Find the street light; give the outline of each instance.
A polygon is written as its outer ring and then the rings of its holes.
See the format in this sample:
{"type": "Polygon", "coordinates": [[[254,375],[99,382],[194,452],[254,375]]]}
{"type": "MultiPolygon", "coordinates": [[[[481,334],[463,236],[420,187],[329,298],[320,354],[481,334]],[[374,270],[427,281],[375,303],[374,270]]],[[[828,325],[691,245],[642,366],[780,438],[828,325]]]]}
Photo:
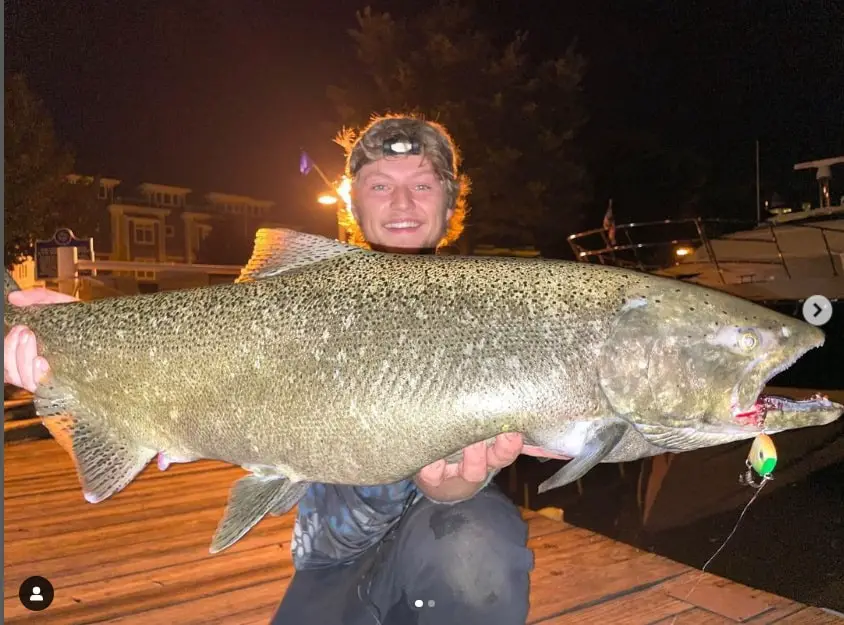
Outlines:
{"type": "Polygon", "coordinates": [[[338,229],[338,239],[342,242],[346,242],[346,232],[341,222],[341,211],[344,210],[344,205],[340,201],[337,196],[329,193],[322,193],[317,197],[317,201],[320,205],[329,206],[336,206],[336,210],[338,229]]]}
{"type": "Polygon", "coordinates": [[[333,193],[324,192],[317,197],[317,201],[320,205],[329,206],[336,206],[336,210],[338,226],[338,240],[345,242],[347,237],[347,232],[343,225],[344,219],[343,213],[347,210],[351,202],[351,181],[344,176],[340,183],[336,185],[332,185],[325,179],[326,183],[336,191],[333,193]]]}

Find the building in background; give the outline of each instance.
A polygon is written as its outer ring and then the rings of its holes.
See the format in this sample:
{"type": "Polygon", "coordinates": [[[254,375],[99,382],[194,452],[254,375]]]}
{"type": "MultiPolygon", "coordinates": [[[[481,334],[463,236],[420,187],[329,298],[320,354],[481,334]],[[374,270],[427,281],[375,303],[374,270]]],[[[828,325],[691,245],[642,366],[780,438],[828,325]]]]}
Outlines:
{"type": "MultiPolygon", "coordinates": [[[[260,227],[284,227],[299,229],[296,225],[280,221],[275,202],[246,196],[215,192],[198,192],[191,188],[146,182],[135,185],[113,178],[85,176],[75,174],[68,177],[68,182],[74,184],[98,184],[97,201],[100,227],[97,235],[79,230],[71,223],[67,224],[79,239],[93,236],[96,260],[125,261],[159,263],[178,263],[232,265],[246,264],[256,232],[260,227]]],[[[134,277],[141,291],[156,290],[159,277],[155,270],[145,271],[119,272],[122,277],[134,277]]]]}

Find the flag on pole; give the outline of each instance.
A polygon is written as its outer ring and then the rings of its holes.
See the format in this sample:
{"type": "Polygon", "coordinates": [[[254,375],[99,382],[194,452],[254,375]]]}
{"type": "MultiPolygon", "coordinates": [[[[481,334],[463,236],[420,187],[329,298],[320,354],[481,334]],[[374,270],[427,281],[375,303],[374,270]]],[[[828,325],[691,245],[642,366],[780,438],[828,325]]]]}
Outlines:
{"type": "Polygon", "coordinates": [[[301,150],[300,159],[300,164],[299,166],[301,174],[305,175],[309,174],[313,166],[313,162],[307,153],[303,150],[301,150]]]}
{"type": "Polygon", "coordinates": [[[612,210],[612,198],[609,201],[607,210],[604,217],[602,226],[608,235],[610,245],[615,247],[616,243],[615,221],[612,210]]]}

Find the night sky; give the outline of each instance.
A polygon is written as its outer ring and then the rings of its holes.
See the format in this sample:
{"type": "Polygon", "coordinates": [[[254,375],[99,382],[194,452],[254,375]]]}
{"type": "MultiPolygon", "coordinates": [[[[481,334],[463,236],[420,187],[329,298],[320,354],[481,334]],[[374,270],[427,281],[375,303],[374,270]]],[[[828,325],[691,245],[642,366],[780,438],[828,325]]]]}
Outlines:
{"type": "MultiPolygon", "coordinates": [[[[61,137],[73,146],[78,156],[77,171],[275,199],[299,218],[322,210],[312,199],[321,189],[316,175],[303,179],[297,171],[299,146],[305,146],[330,176],[341,173],[342,152],[322,129],[332,115],[324,88],[356,68],[350,37],[346,35],[363,3],[346,0],[309,0],[300,3],[271,0],[203,0],[51,3],[44,0],[20,0],[6,4],[6,70],[22,70],[50,109],[61,137]]],[[[694,148],[710,158],[753,171],[756,138],[760,138],[764,176],[787,176],[795,162],[844,154],[844,0],[690,0],[500,1],[487,1],[483,22],[506,33],[518,28],[530,31],[530,48],[542,54],[562,53],[575,36],[589,64],[585,84],[592,120],[584,142],[623,127],[647,128],[680,146],[694,148]]],[[[371,4],[398,13],[424,6],[424,2],[409,0],[371,4]]]]}

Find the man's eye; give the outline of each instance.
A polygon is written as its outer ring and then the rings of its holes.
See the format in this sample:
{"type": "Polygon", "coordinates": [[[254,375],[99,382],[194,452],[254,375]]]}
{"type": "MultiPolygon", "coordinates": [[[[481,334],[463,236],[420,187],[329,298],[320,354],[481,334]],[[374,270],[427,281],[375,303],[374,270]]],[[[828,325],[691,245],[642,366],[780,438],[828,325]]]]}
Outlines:
{"type": "Polygon", "coordinates": [[[431,189],[431,185],[422,183],[423,184],[418,184],[416,187],[417,190],[422,191],[427,191],[431,189]]]}
{"type": "Polygon", "coordinates": [[[371,189],[375,191],[381,191],[386,189],[386,185],[382,184],[375,184],[371,186],[371,189]]]}

